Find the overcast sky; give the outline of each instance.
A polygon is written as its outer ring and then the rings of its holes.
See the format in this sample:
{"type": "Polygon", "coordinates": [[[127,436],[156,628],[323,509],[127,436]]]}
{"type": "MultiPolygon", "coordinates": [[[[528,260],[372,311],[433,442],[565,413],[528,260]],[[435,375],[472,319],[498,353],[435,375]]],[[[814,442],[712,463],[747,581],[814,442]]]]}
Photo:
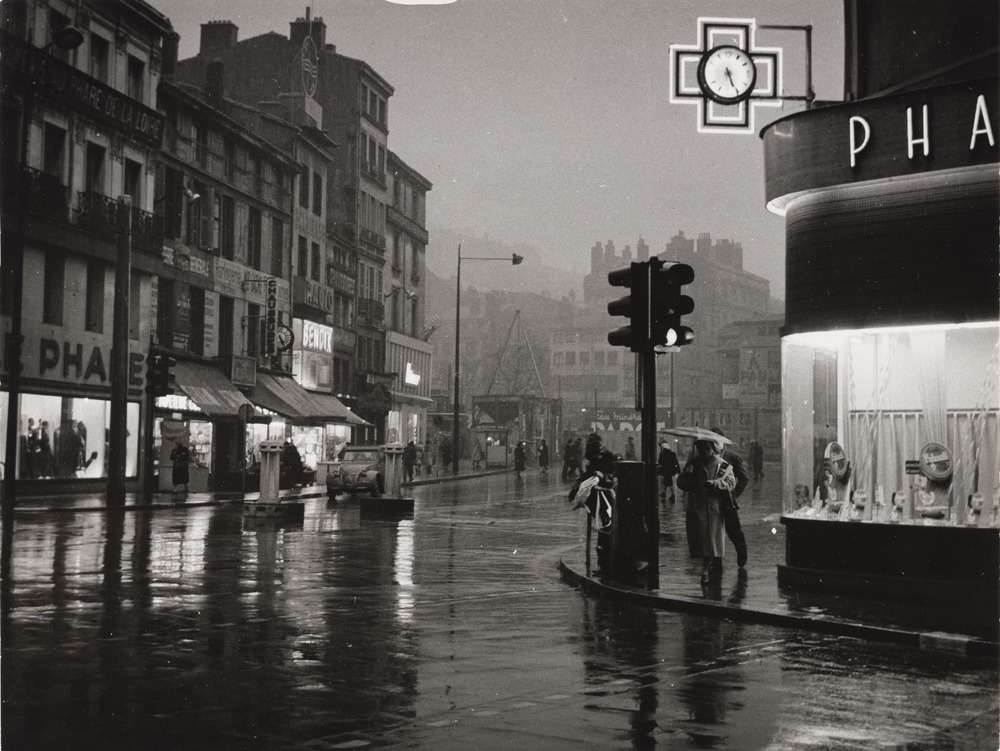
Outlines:
{"type": "MultiPolygon", "coordinates": [[[[461,0],[446,6],[405,6],[381,0],[212,0],[151,0],[181,35],[181,58],[196,55],[202,22],[229,19],[238,25],[240,40],[271,31],[288,36],[289,23],[311,6],[313,16],[324,18],[328,39],[342,54],[365,60],[396,89],[389,106],[390,148],[434,183],[428,199],[429,261],[454,258],[454,249],[436,248],[432,231],[437,227],[533,246],[548,263],[587,273],[590,248],[597,240],[633,245],[640,234],[657,253],[679,229],[691,237],[702,231],[743,242],[746,269],[772,280],[772,294],[784,297],[784,221],[764,209],[762,144],[757,135],[698,134],[695,107],[669,103],[669,44],[696,44],[698,16],[756,18],[759,24],[813,24],[813,84],[819,99],[843,98],[843,8],[836,0],[461,0]]],[[[800,32],[758,30],[756,45],[784,47],[786,94],[804,93],[804,35],[800,32]]],[[[759,108],[755,127],[802,107],[792,102],[785,108],[759,108]]]]}

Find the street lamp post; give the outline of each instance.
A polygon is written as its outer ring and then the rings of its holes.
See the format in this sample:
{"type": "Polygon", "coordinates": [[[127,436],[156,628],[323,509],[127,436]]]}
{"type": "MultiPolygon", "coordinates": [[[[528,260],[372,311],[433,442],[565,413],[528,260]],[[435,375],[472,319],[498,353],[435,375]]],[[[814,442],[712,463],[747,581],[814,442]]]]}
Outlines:
{"type": "MultiPolygon", "coordinates": [[[[458,245],[458,255],[456,289],[455,342],[454,385],[453,419],[452,434],[452,471],[457,475],[459,464],[459,430],[460,408],[460,309],[461,287],[461,266],[463,258],[461,252],[461,244],[458,245]]],[[[507,257],[465,257],[466,261],[507,261],[507,257]]],[[[512,265],[518,265],[524,260],[523,256],[513,253],[510,259],[512,265]]]]}

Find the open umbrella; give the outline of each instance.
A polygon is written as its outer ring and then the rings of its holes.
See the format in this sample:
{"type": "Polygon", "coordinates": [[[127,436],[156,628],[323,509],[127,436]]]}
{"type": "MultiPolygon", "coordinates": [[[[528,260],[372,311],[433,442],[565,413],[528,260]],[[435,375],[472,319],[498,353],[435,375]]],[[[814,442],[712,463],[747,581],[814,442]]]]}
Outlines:
{"type": "Polygon", "coordinates": [[[734,444],[734,441],[724,436],[704,428],[693,426],[679,426],[677,427],[661,429],[659,432],[670,435],[697,440],[705,440],[719,442],[723,444],[734,444]]]}

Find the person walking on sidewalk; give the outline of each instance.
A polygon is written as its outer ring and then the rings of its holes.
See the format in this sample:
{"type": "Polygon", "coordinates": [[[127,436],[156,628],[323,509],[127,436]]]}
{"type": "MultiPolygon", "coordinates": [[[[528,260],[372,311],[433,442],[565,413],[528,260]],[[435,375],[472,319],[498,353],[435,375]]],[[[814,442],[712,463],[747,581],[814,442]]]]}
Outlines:
{"type": "MultiPolygon", "coordinates": [[[[735,476],[736,482],[729,499],[724,499],[722,512],[727,536],[733,543],[737,553],[737,564],[741,569],[746,565],[748,558],[748,548],[739,517],[739,507],[737,500],[748,484],[750,479],[741,456],[731,446],[725,446],[721,454],[723,460],[731,465],[735,476]]],[[[712,428],[712,432],[725,436],[723,432],[717,428],[712,428]]]]}
{"type": "Polygon", "coordinates": [[[525,469],[526,461],[525,441],[518,441],[514,451],[514,461],[516,477],[517,481],[522,479],[522,473],[525,469]]]}
{"type": "Polygon", "coordinates": [[[403,479],[404,482],[412,482],[414,477],[414,467],[416,463],[417,455],[416,447],[414,441],[410,440],[404,448],[402,453],[403,479]]]}
{"type": "Polygon", "coordinates": [[[549,449],[545,439],[540,439],[540,444],[537,451],[538,457],[538,464],[542,473],[547,473],[549,468],[549,449]]]}
{"type": "Polygon", "coordinates": [[[481,469],[481,464],[484,458],[484,452],[479,438],[476,438],[472,449],[472,469],[481,469]]]}
{"type": "Polygon", "coordinates": [[[675,452],[671,450],[668,443],[665,440],[661,445],[657,464],[658,468],[658,472],[662,478],[662,490],[660,496],[661,501],[667,500],[668,496],[671,503],[675,502],[675,497],[673,483],[673,478],[680,473],[680,466],[675,452]]]}
{"type": "Polygon", "coordinates": [[[700,552],[703,564],[701,579],[702,585],[708,585],[713,577],[721,574],[724,551],[724,531],[722,507],[726,498],[736,485],[736,479],[732,467],[720,457],[721,446],[712,440],[698,439],[694,443],[695,453],[678,478],[678,487],[687,494],[689,548],[694,558],[700,552]]]}

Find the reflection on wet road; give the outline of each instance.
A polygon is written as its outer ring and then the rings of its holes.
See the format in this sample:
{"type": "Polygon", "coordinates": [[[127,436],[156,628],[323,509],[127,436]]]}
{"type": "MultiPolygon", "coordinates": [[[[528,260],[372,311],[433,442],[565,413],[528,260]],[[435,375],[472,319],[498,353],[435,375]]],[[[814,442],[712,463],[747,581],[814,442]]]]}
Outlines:
{"type": "Polygon", "coordinates": [[[677,748],[782,749],[961,748],[995,747],[997,728],[997,666],[886,645],[639,609],[585,597],[559,581],[555,563],[582,541],[581,517],[566,511],[565,489],[557,479],[531,476],[522,484],[507,475],[416,489],[416,512],[405,518],[368,517],[357,504],[308,501],[304,521],[292,527],[245,522],[236,508],[203,508],[124,514],[92,513],[20,514],[16,520],[2,626],[3,748],[253,749],[422,748],[445,749],[677,748]]]}

